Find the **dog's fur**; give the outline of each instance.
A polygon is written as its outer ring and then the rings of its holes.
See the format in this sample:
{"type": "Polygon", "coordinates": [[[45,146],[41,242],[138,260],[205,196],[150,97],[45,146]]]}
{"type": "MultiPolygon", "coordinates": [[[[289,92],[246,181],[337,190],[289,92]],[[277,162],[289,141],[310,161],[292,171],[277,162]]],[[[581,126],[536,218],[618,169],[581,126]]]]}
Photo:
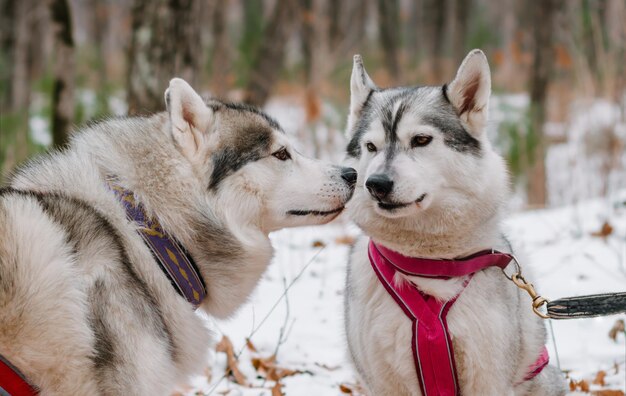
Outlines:
{"type": "MultiPolygon", "coordinates": [[[[466,57],[452,82],[446,86],[378,89],[364,70],[360,57],[356,55],[351,81],[351,102],[347,129],[350,140],[347,150],[349,163],[358,170],[357,186],[347,212],[366,235],[357,240],[350,257],[345,297],[345,327],[350,354],[356,369],[372,396],[421,395],[412,355],[410,321],[380,283],[369,262],[366,248],[369,238],[407,256],[438,258],[462,257],[487,248],[510,251],[500,228],[500,219],[509,193],[509,181],[503,160],[492,149],[485,132],[490,92],[490,71],[485,55],[479,50],[474,50],[466,57]],[[374,174],[386,176],[394,182],[391,192],[383,198],[375,198],[364,185],[374,174]],[[430,143],[420,146],[431,137],[430,143]]],[[[564,393],[564,382],[555,368],[548,365],[534,380],[515,385],[523,379],[529,366],[537,359],[546,337],[544,325],[531,311],[530,299],[505,278],[499,269],[490,268],[476,274],[451,309],[447,317],[453,344],[461,391],[465,395],[559,395],[564,393]]],[[[410,281],[424,292],[442,300],[450,299],[461,290],[463,279],[455,278],[448,280],[407,277],[400,274],[398,281],[410,281]]]]}
{"type": "Polygon", "coordinates": [[[166,94],[167,111],[148,118],[113,119],[92,125],[75,134],[68,149],[35,159],[14,173],[9,186],[0,190],[0,354],[17,366],[44,395],[164,395],[205,366],[212,336],[192,307],[170,284],[113,193],[108,189],[104,179],[113,175],[119,184],[132,191],[148,213],[158,219],[166,232],[178,239],[194,259],[209,292],[200,309],[219,318],[230,316],[248,297],[273,256],[268,233],[284,227],[325,223],[336,217],[352,194],[354,171],[303,157],[295,151],[276,121],[254,108],[212,100],[206,104],[184,80],[173,79],[166,94]],[[284,147],[291,158],[278,153],[284,147]]]}

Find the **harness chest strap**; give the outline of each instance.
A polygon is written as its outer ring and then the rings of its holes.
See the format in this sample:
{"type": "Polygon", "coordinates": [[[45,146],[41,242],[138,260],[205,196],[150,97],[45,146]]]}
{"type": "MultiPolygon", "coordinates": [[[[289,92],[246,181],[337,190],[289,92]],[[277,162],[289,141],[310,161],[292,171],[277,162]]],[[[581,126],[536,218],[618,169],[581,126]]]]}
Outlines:
{"type": "MultiPolygon", "coordinates": [[[[503,269],[510,262],[511,256],[498,252],[485,251],[461,260],[436,260],[407,257],[370,241],[368,248],[369,259],[375,273],[387,291],[411,321],[412,331],[411,345],[414,359],[416,372],[423,396],[455,396],[460,395],[453,348],[446,318],[450,309],[469,282],[474,273],[490,266],[497,266],[503,269]],[[393,281],[397,271],[409,275],[426,277],[447,278],[467,275],[462,290],[453,298],[443,303],[411,286],[400,287],[393,281]]],[[[531,379],[539,373],[548,362],[547,350],[544,348],[537,362],[530,367],[524,381],[531,379]]]]}

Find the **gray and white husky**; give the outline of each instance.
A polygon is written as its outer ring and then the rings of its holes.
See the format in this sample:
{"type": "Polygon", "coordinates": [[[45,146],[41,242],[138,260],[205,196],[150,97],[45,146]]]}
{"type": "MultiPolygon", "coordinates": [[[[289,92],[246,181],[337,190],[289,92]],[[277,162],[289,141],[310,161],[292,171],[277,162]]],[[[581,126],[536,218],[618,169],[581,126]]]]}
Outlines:
{"type": "Polygon", "coordinates": [[[325,223],[338,216],[351,196],[356,175],[353,169],[342,168],[301,156],[275,121],[254,108],[212,100],[206,102],[183,80],[173,78],[165,95],[168,111],[146,118],[113,119],[92,125],[75,134],[68,149],[35,159],[12,175],[9,186],[0,190],[0,354],[17,368],[45,395],[166,395],[189,376],[204,369],[213,337],[191,305],[178,294],[127,217],[124,207],[105,183],[110,176],[131,193],[151,217],[158,219],[165,233],[176,238],[194,259],[208,294],[199,308],[218,318],[228,317],[246,300],[269,263],[273,252],[267,233],[281,228],[325,223]]]}
{"type": "MultiPolygon", "coordinates": [[[[483,51],[473,50],[463,61],[453,81],[445,86],[378,89],[366,73],[360,57],[355,56],[351,82],[351,99],[347,130],[350,140],[347,149],[348,163],[358,171],[357,187],[347,210],[351,218],[365,233],[354,245],[349,264],[345,297],[345,327],[351,358],[358,373],[371,395],[421,395],[411,348],[412,332],[409,319],[379,281],[368,259],[368,243],[370,239],[405,256],[448,259],[468,256],[486,248],[511,252],[499,225],[509,192],[509,179],[503,160],[492,148],[486,134],[489,96],[491,91],[489,66],[483,51]]],[[[556,368],[548,366],[531,381],[522,382],[528,367],[537,359],[546,338],[544,324],[532,312],[529,298],[505,278],[499,268],[490,268],[475,274],[450,310],[447,319],[453,345],[459,386],[462,395],[564,395],[564,382],[556,368]]],[[[397,282],[408,281],[424,293],[443,301],[449,300],[462,290],[465,278],[437,279],[410,276],[396,273],[397,282]]]]}

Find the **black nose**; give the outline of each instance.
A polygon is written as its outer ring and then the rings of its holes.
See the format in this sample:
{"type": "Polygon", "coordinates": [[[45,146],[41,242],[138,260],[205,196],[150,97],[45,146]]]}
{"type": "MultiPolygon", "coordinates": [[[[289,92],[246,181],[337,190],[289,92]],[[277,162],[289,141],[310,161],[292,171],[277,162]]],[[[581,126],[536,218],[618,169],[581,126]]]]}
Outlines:
{"type": "Polygon", "coordinates": [[[357,172],[355,169],[348,167],[343,167],[341,170],[341,177],[346,181],[349,186],[353,186],[356,182],[357,178],[357,172]]]}
{"type": "Polygon", "coordinates": [[[374,174],[369,177],[366,182],[365,185],[368,190],[372,196],[378,199],[383,199],[392,191],[393,187],[393,182],[387,175],[383,174],[374,174]]]}

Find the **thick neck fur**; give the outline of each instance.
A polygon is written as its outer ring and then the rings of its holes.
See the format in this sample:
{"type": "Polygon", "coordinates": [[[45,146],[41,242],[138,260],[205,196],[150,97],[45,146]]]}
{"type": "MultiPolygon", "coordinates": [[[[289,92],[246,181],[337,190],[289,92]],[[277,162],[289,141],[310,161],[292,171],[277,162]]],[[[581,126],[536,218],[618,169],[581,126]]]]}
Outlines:
{"type": "MultiPolygon", "coordinates": [[[[114,119],[97,124],[75,136],[69,149],[60,155],[65,156],[59,163],[70,162],[75,169],[56,172],[63,180],[52,184],[52,190],[62,189],[66,193],[64,186],[84,186],[83,191],[96,190],[99,197],[81,196],[80,189],[68,193],[92,202],[109,197],[104,181],[108,176],[114,176],[120,185],[133,192],[148,214],[157,218],[166,232],[173,236],[182,243],[196,261],[207,287],[207,297],[201,307],[217,317],[229,316],[248,296],[271,260],[272,250],[268,236],[252,224],[236,227],[229,222],[228,208],[211,200],[202,181],[207,169],[195,169],[177,149],[170,135],[167,113],[161,113],[148,118],[114,119]],[[91,171],[76,168],[88,166],[85,162],[89,162],[91,171]],[[74,161],[68,161],[68,157],[76,157],[74,161]],[[86,173],[81,181],[78,176],[86,173]]],[[[54,156],[45,161],[54,162],[54,156]]]]}

